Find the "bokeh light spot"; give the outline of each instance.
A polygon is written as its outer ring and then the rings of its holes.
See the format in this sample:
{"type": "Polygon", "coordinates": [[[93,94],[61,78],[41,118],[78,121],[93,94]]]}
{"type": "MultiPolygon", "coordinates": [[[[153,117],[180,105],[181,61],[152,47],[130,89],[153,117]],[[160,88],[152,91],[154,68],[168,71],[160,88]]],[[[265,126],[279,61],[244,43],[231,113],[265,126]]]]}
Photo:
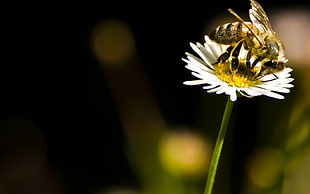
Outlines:
{"type": "Polygon", "coordinates": [[[122,21],[117,19],[106,19],[99,23],[94,27],[93,32],[91,38],[91,45],[93,52],[97,59],[105,65],[115,66],[119,66],[125,64],[131,58],[133,54],[135,49],[135,45],[133,35],[128,25],[122,21]]]}
{"type": "Polygon", "coordinates": [[[251,181],[252,182],[257,186],[263,188],[267,188],[272,185],[277,181],[280,176],[284,163],[284,155],[280,150],[273,148],[263,148],[265,149],[258,150],[252,157],[249,162],[248,169],[248,175],[251,181]]]}
{"type": "Polygon", "coordinates": [[[172,174],[179,175],[185,175],[196,176],[205,175],[208,168],[211,155],[211,147],[209,142],[204,138],[200,135],[186,130],[178,130],[166,134],[163,138],[161,142],[160,153],[160,158],[162,163],[166,170],[172,174]]]}

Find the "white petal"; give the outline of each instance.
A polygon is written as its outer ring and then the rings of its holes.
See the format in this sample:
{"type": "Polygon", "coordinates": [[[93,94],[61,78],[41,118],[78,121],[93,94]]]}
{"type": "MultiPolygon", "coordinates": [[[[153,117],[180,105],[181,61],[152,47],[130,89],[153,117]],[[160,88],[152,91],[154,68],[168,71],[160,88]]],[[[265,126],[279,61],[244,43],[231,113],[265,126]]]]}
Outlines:
{"type": "Polygon", "coordinates": [[[292,84],[280,84],[279,86],[286,88],[291,88],[295,86],[292,84]]]}
{"type": "Polygon", "coordinates": [[[197,61],[196,61],[193,59],[192,59],[189,57],[190,60],[186,66],[189,66],[186,68],[197,69],[192,71],[206,71],[210,73],[213,73],[213,70],[205,66],[197,61]]]}
{"type": "Polygon", "coordinates": [[[232,101],[236,101],[237,99],[237,95],[235,91],[231,93],[230,96],[230,100],[232,101]]]}
{"type": "Polygon", "coordinates": [[[217,58],[222,54],[223,54],[224,50],[225,52],[226,50],[229,46],[230,45],[225,45],[219,44],[213,41],[206,35],[205,36],[205,43],[204,45],[207,50],[208,47],[208,50],[212,52],[212,53],[215,57],[215,61],[213,62],[216,62],[217,58]]]}
{"type": "Polygon", "coordinates": [[[278,99],[284,99],[284,96],[281,95],[273,92],[269,92],[265,94],[264,95],[278,99]]]}
{"type": "Polygon", "coordinates": [[[203,56],[204,57],[202,57],[205,62],[211,65],[217,61],[217,59],[213,53],[206,49],[207,48],[202,45],[198,43],[197,45],[199,49],[203,56]]]}
{"type": "Polygon", "coordinates": [[[190,73],[194,76],[203,80],[208,80],[213,81],[212,76],[214,75],[207,73],[209,72],[198,73],[194,72],[190,73]]]}
{"type": "Polygon", "coordinates": [[[230,95],[230,100],[232,101],[236,101],[237,99],[237,91],[235,87],[228,87],[226,91],[226,94],[229,95],[230,95]]]}
{"type": "Polygon", "coordinates": [[[261,93],[256,91],[251,88],[245,88],[240,91],[242,91],[246,93],[247,95],[252,96],[258,96],[263,95],[261,93]]]}
{"type": "Polygon", "coordinates": [[[204,81],[206,80],[192,80],[190,81],[186,81],[182,83],[185,85],[199,85],[207,83],[204,81]]]}
{"type": "Polygon", "coordinates": [[[266,75],[260,78],[260,80],[264,82],[264,81],[268,81],[277,79],[278,78],[273,75],[271,73],[270,75],[266,75]]]}
{"type": "Polygon", "coordinates": [[[215,93],[220,94],[224,92],[225,92],[225,91],[222,85],[220,85],[217,87],[206,91],[209,93],[212,93],[217,92],[215,93]]]}
{"type": "Polygon", "coordinates": [[[189,53],[186,53],[187,57],[188,60],[184,59],[182,60],[188,63],[192,63],[199,67],[203,69],[209,69],[209,68],[213,69],[213,66],[206,63],[204,61],[197,57],[189,53]]]}
{"type": "Polygon", "coordinates": [[[295,79],[291,78],[286,78],[284,79],[277,79],[266,82],[262,82],[261,84],[258,85],[277,85],[286,84],[291,82],[295,79]]]}
{"type": "MultiPolygon", "coordinates": [[[[286,67],[282,72],[285,73],[289,73],[294,70],[288,67],[286,67]]],[[[281,72],[280,72],[280,73],[281,73],[281,72]]]]}
{"type": "Polygon", "coordinates": [[[218,86],[219,85],[214,84],[210,84],[212,85],[204,86],[203,89],[208,89],[206,90],[211,89],[212,89],[218,86]]]}
{"type": "Polygon", "coordinates": [[[203,52],[201,51],[201,47],[204,47],[199,43],[196,44],[196,45],[192,43],[190,43],[190,45],[195,52],[209,65],[210,65],[215,62],[216,62],[217,58],[214,56],[212,52],[208,52],[206,49],[205,52],[203,52]]]}
{"type": "Polygon", "coordinates": [[[288,93],[291,91],[288,89],[283,87],[279,87],[271,85],[260,85],[258,86],[267,90],[279,92],[284,93],[288,93]]]}
{"type": "Polygon", "coordinates": [[[268,90],[261,88],[257,86],[253,87],[248,88],[249,91],[254,93],[263,95],[268,92],[268,90]]]}

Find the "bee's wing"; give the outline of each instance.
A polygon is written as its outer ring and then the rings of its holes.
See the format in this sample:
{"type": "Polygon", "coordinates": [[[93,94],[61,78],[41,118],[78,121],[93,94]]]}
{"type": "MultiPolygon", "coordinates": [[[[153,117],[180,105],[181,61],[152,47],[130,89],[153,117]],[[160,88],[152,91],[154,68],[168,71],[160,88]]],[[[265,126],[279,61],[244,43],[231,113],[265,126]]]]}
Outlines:
{"type": "Polygon", "coordinates": [[[267,16],[267,15],[262,7],[259,3],[254,0],[250,0],[251,2],[251,6],[252,6],[250,10],[249,11],[249,15],[250,19],[255,27],[262,33],[264,33],[270,31],[272,32],[273,31],[269,20],[267,16]]]}

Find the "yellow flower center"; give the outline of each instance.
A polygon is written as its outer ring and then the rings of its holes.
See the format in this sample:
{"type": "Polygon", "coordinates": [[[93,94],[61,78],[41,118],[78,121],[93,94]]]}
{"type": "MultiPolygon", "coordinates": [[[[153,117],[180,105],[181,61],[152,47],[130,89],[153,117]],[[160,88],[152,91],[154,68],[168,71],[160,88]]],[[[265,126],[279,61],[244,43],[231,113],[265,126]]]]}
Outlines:
{"type": "Polygon", "coordinates": [[[215,65],[214,66],[214,70],[215,74],[221,81],[225,82],[230,86],[232,86],[240,88],[246,88],[255,85],[257,85],[259,82],[257,75],[257,73],[252,69],[247,68],[244,64],[240,64],[236,71],[231,70],[230,66],[230,62],[222,62],[215,65]]]}

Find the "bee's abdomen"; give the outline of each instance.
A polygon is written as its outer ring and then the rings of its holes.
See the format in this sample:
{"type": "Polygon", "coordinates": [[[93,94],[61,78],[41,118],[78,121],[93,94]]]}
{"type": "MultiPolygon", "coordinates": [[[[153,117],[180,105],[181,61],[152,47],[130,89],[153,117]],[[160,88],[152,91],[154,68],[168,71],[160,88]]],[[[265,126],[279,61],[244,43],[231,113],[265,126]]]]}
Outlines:
{"type": "MultiPolygon", "coordinates": [[[[219,26],[214,30],[210,33],[210,39],[215,41],[221,44],[225,44],[230,45],[238,42],[242,39],[250,38],[248,37],[250,34],[249,29],[243,23],[237,22],[233,22],[235,23],[229,23],[219,26]]],[[[247,23],[247,24],[250,28],[252,25],[251,23],[247,23]]]]}

